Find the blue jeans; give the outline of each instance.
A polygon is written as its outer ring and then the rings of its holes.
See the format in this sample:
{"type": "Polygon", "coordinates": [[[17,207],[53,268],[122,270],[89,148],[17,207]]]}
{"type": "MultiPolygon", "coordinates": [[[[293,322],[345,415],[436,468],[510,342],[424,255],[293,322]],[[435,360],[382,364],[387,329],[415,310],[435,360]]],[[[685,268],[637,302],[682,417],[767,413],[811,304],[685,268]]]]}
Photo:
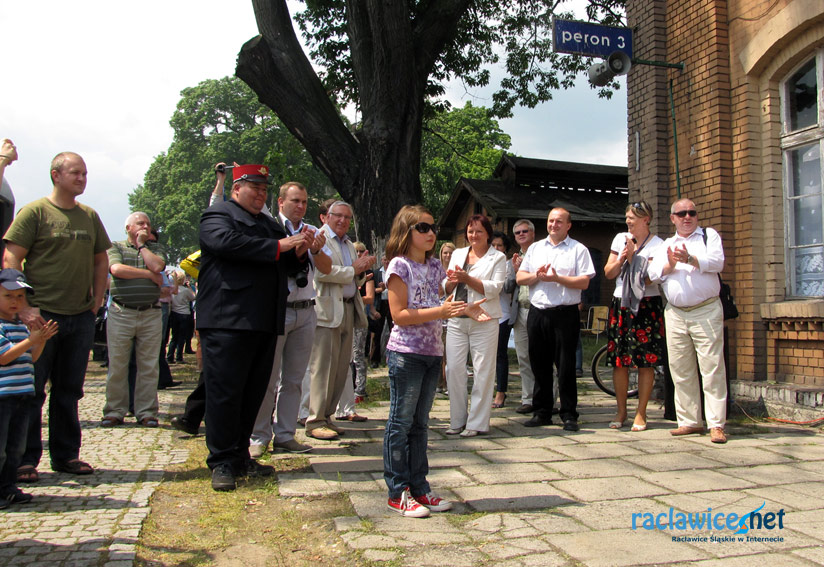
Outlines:
{"type": "Polygon", "coordinates": [[[384,475],[390,498],[399,498],[405,489],[409,488],[412,496],[421,496],[431,491],[426,478],[428,471],[427,446],[429,413],[432,407],[441,367],[441,357],[387,351],[390,383],[390,408],[384,436],[384,475]]]}
{"type": "Polygon", "coordinates": [[[0,498],[4,497],[15,491],[17,471],[26,445],[26,433],[28,417],[28,407],[27,403],[32,396],[7,396],[0,398],[0,498]]]}
{"type": "Polygon", "coordinates": [[[78,403],[84,394],[83,389],[89,354],[93,342],[95,315],[89,310],[76,315],[64,315],[40,310],[43,319],[56,321],[60,327],[58,333],[47,342],[41,355],[35,364],[35,396],[28,404],[29,410],[27,443],[21,464],[37,466],[42,456],[43,448],[41,435],[42,411],[46,396],[45,387],[47,381],[51,383],[49,398],[49,448],[52,463],[63,463],[78,458],[81,444],[81,430],[78,413],[78,403]]]}

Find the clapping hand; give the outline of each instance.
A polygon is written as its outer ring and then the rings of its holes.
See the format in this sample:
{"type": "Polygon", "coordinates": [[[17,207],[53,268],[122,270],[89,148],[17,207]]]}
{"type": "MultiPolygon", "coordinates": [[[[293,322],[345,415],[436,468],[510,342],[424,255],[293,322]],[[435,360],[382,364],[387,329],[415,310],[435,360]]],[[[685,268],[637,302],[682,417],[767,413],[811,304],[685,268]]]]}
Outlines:
{"type": "Polygon", "coordinates": [[[449,282],[454,283],[466,283],[470,280],[471,276],[465,271],[461,267],[456,266],[453,270],[447,270],[447,278],[449,282]]]}
{"type": "Polygon", "coordinates": [[[536,272],[536,276],[538,277],[539,281],[548,282],[553,282],[557,280],[557,273],[555,269],[550,264],[546,264],[546,265],[539,267],[536,272]]]}
{"type": "Polygon", "coordinates": [[[58,332],[58,323],[50,319],[47,323],[42,323],[35,321],[30,326],[30,339],[36,346],[44,343],[58,332]]]}
{"type": "Polygon", "coordinates": [[[488,300],[485,298],[466,305],[463,314],[478,322],[486,322],[492,320],[491,316],[480,305],[488,300]]]}
{"type": "Polygon", "coordinates": [[[450,294],[445,300],[441,307],[442,309],[442,318],[446,319],[462,315],[465,311],[466,303],[462,301],[454,301],[454,294],[450,294]]]}

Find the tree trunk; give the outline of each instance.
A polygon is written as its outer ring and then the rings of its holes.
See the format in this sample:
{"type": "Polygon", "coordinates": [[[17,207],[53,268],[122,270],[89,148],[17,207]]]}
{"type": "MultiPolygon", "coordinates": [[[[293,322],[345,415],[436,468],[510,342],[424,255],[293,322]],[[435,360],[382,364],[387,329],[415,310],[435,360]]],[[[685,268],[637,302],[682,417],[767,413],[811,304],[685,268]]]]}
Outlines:
{"type": "Polygon", "coordinates": [[[347,1],[348,32],[352,66],[358,84],[359,104],[363,120],[356,135],[349,131],[313,69],[296,36],[285,0],[253,0],[260,35],[246,43],[238,56],[237,75],[255,91],[262,102],[274,110],[284,124],[306,148],[315,163],[327,176],[343,198],[352,204],[357,220],[357,233],[372,251],[381,250],[395,214],[402,205],[422,202],[420,179],[420,151],[425,86],[444,45],[455,35],[458,21],[467,8],[468,0],[438,0],[413,18],[406,2],[347,1]]]}

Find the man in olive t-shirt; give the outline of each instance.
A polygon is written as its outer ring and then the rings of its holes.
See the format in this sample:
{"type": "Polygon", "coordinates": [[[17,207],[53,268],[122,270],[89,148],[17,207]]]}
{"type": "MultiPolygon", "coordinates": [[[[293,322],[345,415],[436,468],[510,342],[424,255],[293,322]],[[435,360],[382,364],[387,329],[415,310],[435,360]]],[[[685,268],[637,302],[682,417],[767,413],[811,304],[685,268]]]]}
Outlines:
{"type": "Polygon", "coordinates": [[[74,474],[90,474],[94,470],[79,458],[81,432],[78,415],[78,401],[82,396],[87,363],[93,340],[95,315],[102,303],[107,281],[108,261],[106,250],[112,245],[100,219],[93,209],[77,202],[76,198],[85,191],[88,170],[80,155],[63,151],[53,159],[50,172],[54,187],[50,195],[24,206],[15,218],[4,237],[6,244],[2,265],[23,271],[35,293],[29,297],[30,306],[19,314],[25,324],[55,320],[59,326],[59,333],[48,342],[35,366],[35,396],[30,404],[27,446],[18,473],[18,482],[38,481],[37,467],[42,455],[41,423],[46,381],[51,381],[49,408],[49,442],[52,470],[74,474]]]}

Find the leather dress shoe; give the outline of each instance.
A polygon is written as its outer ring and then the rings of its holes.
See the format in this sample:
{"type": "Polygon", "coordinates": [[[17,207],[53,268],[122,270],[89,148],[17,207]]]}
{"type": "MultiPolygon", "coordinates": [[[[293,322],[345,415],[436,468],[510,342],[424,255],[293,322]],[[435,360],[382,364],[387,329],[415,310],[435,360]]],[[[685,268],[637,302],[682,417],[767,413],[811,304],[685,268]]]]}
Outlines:
{"type": "Polygon", "coordinates": [[[552,425],[552,421],[551,417],[542,417],[536,414],[532,416],[529,420],[524,423],[524,427],[532,427],[545,426],[552,425]]]}
{"type": "Polygon", "coordinates": [[[181,385],[183,381],[171,381],[165,384],[159,385],[158,386],[157,390],[163,390],[181,385]]]}
{"type": "Polygon", "coordinates": [[[174,416],[170,421],[171,426],[176,429],[182,431],[191,435],[196,435],[199,429],[199,425],[195,425],[188,422],[185,417],[181,416],[174,416]]]}
{"type": "Polygon", "coordinates": [[[719,427],[714,427],[710,429],[711,442],[719,444],[723,444],[727,442],[727,438],[723,428],[719,427]]]}
{"type": "Polygon", "coordinates": [[[321,440],[334,440],[338,438],[338,434],[330,428],[326,427],[320,427],[310,430],[306,430],[306,436],[321,440]]]}
{"type": "Polygon", "coordinates": [[[259,463],[253,459],[247,459],[245,466],[245,476],[251,478],[266,477],[274,475],[274,467],[269,465],[264,465],[259,463]]]}
{"type": "Polygon", "coordinates": [[[359,415],[360,414],[352,413],[354,414],[349,414],[345,416],[336,417],[337,420],[356,422],[364,422],[368,420],[368,417],[359,415]]]}
{"type": "Polygon", "coordinates": [[[517,408],[515,409],[516,413],[522,414],[526,414],[534,412],[533,411],[533,405],[529,404],[522,404],[517,408]]]}
{"type": "Polygon", "coordinates": [[[235,476],[230,465],[225,463],[219,464],[213,469],[211,483],[211,484],[214,491],[228,491],[235,490],[236,486],[236,481],[235,476]]]}
{"type": "Polygon", "coordinates": [[[704,434],[704,428],[700,426],[680,426],[676,429],[670,431],[671,436],[682,436],[692,434],[704,434]]]}
{"type": "Polygon", "coordinates": [[[564,420],[563,430],[573,432],[579,431],[579,426],[577,420],[573,419],[564,420]]]}

